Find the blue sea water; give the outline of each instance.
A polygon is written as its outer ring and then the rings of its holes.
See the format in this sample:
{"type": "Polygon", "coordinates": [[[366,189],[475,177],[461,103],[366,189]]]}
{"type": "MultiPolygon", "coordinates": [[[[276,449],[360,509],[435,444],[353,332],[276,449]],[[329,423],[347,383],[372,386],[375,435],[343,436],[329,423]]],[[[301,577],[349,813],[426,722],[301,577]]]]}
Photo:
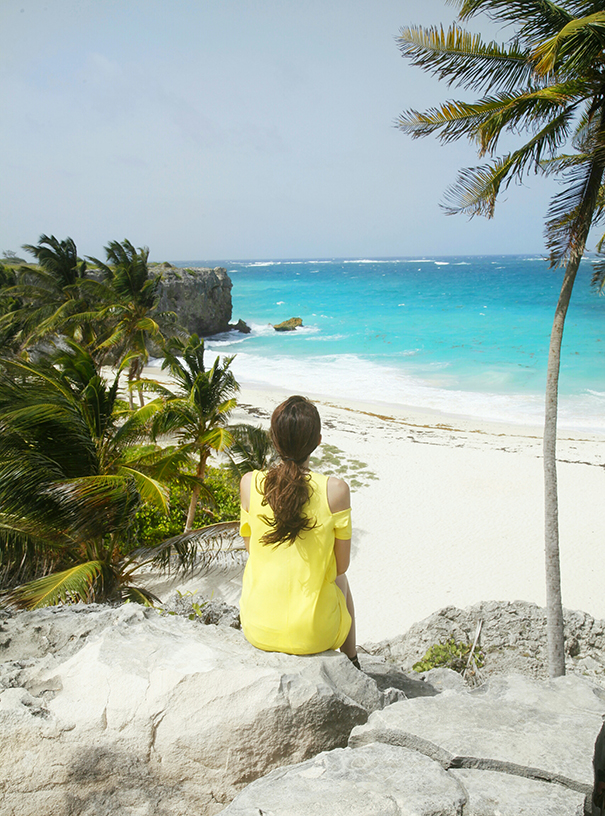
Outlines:
{"type": "MultiPolygon", "coordinates": [[[[208,340],[208,350],[237,355],[233,367],[240,381],[285,388],[289,391],[432,409],[480,418],[513,422],[541,423],[549,338],[563,272],[550,270],[541,256],[471,256],[348,260],[330,259],[212,262],[226,267],[232,280],[233,319],[243,318],[253,330],[249,335],[231,333],[208,340]],[[271,325],[294,316],[303,318],[303,328],[291,333],[276,333],[271,325]]],[[[566,322],[560,381],[560,426],[605,432],[605,299],[590,289],[591,265],[588,259],[581,264],[566,322]]],[[[179,265],[203,265],[199,261],[179,265]]]]}

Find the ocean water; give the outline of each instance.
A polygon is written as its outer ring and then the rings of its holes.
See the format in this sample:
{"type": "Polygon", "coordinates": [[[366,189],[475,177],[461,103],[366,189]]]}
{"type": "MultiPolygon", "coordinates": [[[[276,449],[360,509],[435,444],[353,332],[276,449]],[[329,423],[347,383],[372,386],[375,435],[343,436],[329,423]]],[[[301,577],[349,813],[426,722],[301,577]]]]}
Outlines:
{"type": "MultiPolygon", "coordinates": [[[[470,256],[387,259],[329,259],[211,262],[226,267],[233,282],[233,321],[242,318],[253,329],[249,335],[230,333],[207,340],[208,351],[236,356],[233,369],[242,382],[282,387],[290,391],[439,410],[460,415],[509,422],[539,424],[542,420],[547,355],[553,315],[564,273],[551,270],[541,256],[470,256]],[[271,325],[292,317],[302,317],[303,327],[291,333],[276,333],[271,325]]],[[[581,264],[566,322],[560,381],[560,426],[605,433],[605,299],[590,288],[591,265],[588,259],[581,264]]],[[[180,266],[209,264],[192,260],[180,266]]]]}

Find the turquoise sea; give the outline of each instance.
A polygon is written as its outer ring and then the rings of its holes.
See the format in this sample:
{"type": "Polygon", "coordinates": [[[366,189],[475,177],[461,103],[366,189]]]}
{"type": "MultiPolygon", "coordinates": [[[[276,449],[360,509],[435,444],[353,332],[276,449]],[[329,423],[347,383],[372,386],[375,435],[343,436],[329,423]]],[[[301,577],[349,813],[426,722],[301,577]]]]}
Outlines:
{"type": "MultiPolygon", "coordinates": [[[[440,410],[460,415],[511,422],[541,423],[548,346],[552,320],[563,273],[550,270],[541,256],[496,256],[428,257],[418,258],[334,259],[179,262],[179,266],[225,265],[233,282],[233,321],[242,318],[253,329],[250,335],[232,333],[207,340],[208,351],[237,355],[233,367],[241,382],[283,387],[289,391],[440,410]],[[295,316],[303,319],[303,328],[291,333],[276,333],[271,325],[295,316]]],[[[590,288],[591,265],[588,259],[581,264],[566,323],[560,384],[560,425],[564,427],[605,432],[605,299],[590,288]]]]}

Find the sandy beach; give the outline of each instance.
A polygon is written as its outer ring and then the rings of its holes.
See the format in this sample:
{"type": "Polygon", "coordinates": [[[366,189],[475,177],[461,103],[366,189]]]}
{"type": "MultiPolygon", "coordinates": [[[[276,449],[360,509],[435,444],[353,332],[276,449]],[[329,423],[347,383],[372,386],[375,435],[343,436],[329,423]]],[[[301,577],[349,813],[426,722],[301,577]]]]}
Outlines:
{"type": "MultiPolygon", "coordinates": [[[[322,418],[323,438],[317,469],[335,470],[351,484],[354,529],[352,559],[348,574],[356,605],[358,643],[375,642],[405,632],[415,622],[448,605],[464,607],[482,600],[525,600],[545,605],[541,428],[496,424],[415,409],[368,402],[364,404],[306,394],[316,402],[322,418]]],[[[564,607],[605,619],[605,597],[601,557],[605,538],[605,517],[600,506],[605,482],[605,447],[601,436],[565,431],[559,433],[558,457],[561,564],[564,607]]],[[[289,394],[243,383],[232,421],[267,425],[272,409],[289,394]]],[[[205,579],[190,579],[183,587],[237,602],[239,575],[217,569],[205,579]]],[[[149,369],[146,376],[157,376],[159,371],[149,369]]]]}

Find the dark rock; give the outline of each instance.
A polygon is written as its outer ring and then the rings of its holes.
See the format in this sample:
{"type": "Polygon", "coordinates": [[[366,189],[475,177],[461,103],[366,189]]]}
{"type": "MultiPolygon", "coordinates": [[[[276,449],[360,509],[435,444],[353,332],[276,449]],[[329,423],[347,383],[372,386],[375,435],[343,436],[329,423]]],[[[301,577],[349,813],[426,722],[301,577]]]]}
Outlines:
{"type": "Polygon", "coordinates": [[[159,311],[176,313],[179,324],[189,333],[196,333],[200,338],[227,331],[232,314],[232,304],[231,293],[232,283],[225,269],[221,267],[210,268],[192,268],[182,269],[161,264],[151,270],[158,269],[162,277],[160,300],[158,306],[159,311]]]}
{"type": "Polygon", "coordinates": [[[294,331],[297,327],[301,327],[303,324],[302,319],[297,317],[293,317],[279,324],[273,326],[276,331],[294,331]]]}
{"type": "Polygon", "coordinates": [[[251,328],[240,318],[237,323],[229,325],[229,329],[233,331],[238,331],[241,333],[247,334],[251,332],[251,328]]]}

